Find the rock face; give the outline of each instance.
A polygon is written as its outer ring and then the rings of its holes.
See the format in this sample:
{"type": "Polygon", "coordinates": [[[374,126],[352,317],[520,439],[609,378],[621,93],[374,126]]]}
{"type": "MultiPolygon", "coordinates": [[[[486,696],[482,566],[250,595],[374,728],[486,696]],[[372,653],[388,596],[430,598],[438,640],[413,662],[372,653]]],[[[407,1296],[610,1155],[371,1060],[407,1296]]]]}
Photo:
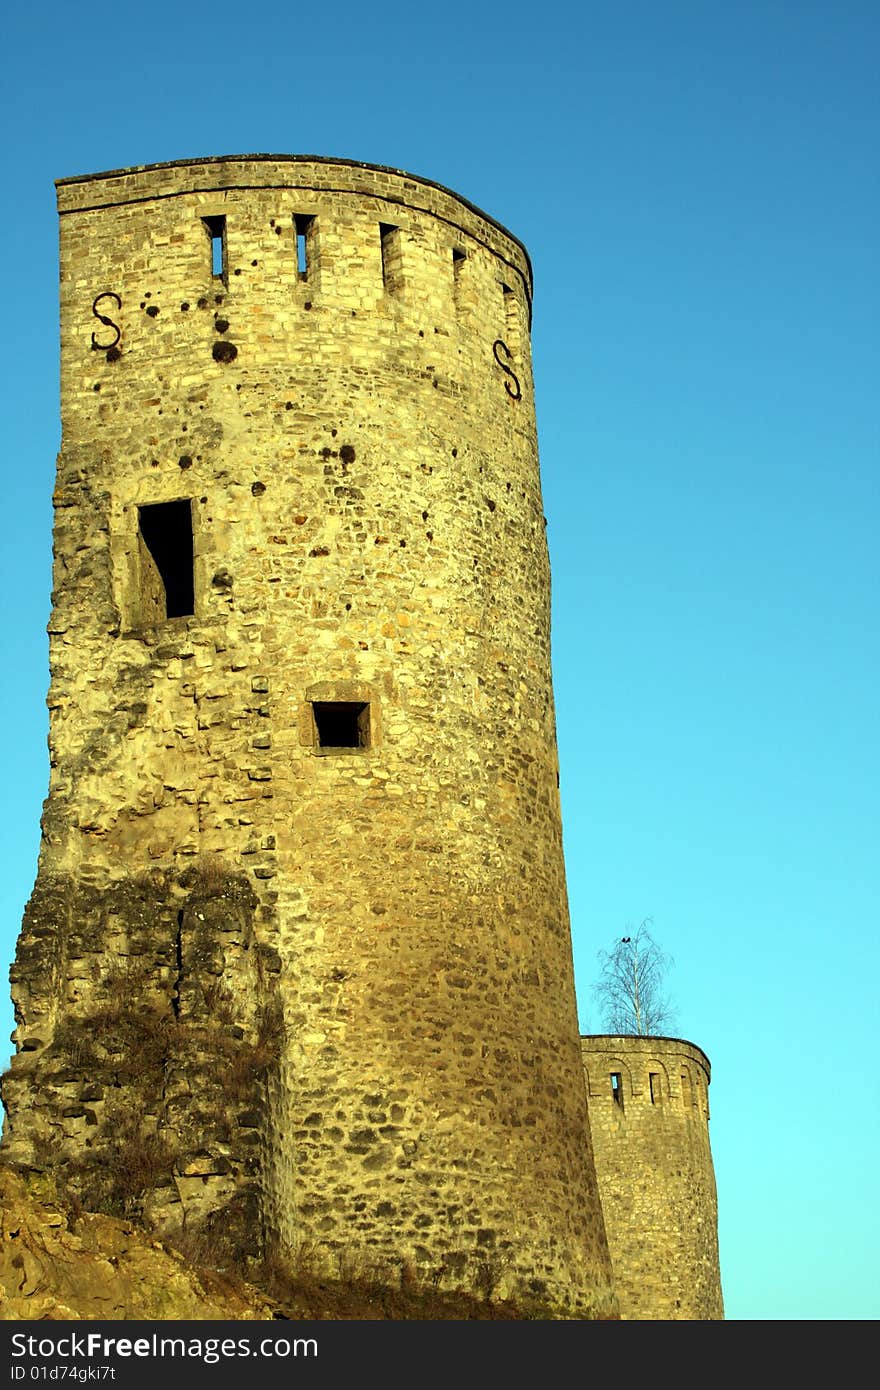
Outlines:
{"type": "Polygon", "coordinates": [[[55,1202],[39,1199],[14,1172],[0,1164],[0,1320],[13,1321],[110,1319],[114,1320],[269,1320],[274,1310],[257,1292],[206,1272],[197,1273],[181,1256],[162,1247],[128,1222],[99,1214],[83,1213],[75,1219],[55,1202]]]}
{"type": "Polygon", "coordinates": [[[144,1217],[163,1230],[202,1225],[228,1263],[261,1256],[265,1247],[260,1208],[268,1077],[277,1072],[282,1027],[277,992],[278,957],[268,944],[253,940],[254,896],[243,875],[231,880],[202,867],[169,884],[161,873],[123,880],[99,889],[67,876],[40,875],[26,912],[14,975],[16,998],[25,1018],[43,1020],[47,1040],[30,1035],[2,1084],[9,1117],[2,1151],[12,1161],[55,1172],[70,1195],[89,1209],[144,1217]],[[74,988],[81,1006],[64,1007],[74,988]],[[224,982],[231,974],[241,992],[236,995],[224,982]]]}
{"type": "Polygon", "coordinates": [[[400,172],[339,161],[257,156],[146,167],[59,182],[63,441],[57,471],[49,693],[51,774],[38,876],[12,972],[18,1051],[4,1085],[4,1151],[16,1164],[53,1171],[86,1205],[147,1218],[163,1230],[200,1228],[245,1263],[278,1242],[326,1272],[346,1257],[398,1284],[403,1271],[433,1290],[492,1291],[575,1317],[617,1316],[595,1177],[578,1036],[562,845],[549,638],[549,582],[530,365],[531,268],[523,246],[500,226],[450,191],[400,172]]]}

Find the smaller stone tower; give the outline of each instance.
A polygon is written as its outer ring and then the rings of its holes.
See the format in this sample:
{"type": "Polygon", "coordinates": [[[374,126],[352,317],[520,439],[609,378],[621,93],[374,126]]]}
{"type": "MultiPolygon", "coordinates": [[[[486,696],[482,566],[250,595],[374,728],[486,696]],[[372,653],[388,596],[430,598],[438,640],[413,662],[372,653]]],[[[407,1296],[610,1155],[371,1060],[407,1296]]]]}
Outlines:
{"type": "Polygon", "coordinates": [[[708,1133],[710,1064],[702,1049],[684,1040],[650,1036],[589,1035],[581,1038],[597,1176],[622,1320],[714,1320],[724,1318],[718,1250],[716,1186],[708,1133]]]}

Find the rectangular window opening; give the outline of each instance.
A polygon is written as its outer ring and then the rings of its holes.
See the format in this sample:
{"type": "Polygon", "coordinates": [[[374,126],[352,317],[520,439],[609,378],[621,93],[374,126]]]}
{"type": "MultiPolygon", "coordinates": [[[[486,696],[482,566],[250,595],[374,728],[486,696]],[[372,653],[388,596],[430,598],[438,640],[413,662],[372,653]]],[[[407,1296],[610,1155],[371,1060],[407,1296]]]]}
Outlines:
{"type": "Polygon", "coordinates": [[[520,347],[520,334],[519,307],[515,292],[506,283],[501,283],[503,308],[505,340],[512,353],[517,357],[520,347]]]}
{"type": "Polygon", "coordinates": [[[623,1098],[622,1075],[618,1073],[611,1073],[610,1076],[613,1101],[623,1109],[623,1098]]]}
{"type": "Polygon", "coordinates": [[[139,506],[139,539],[142,618],[148,622],[194,614],[193,535],[191,503],[189,499],[139,506]]]}
{"type": "Polygon", "coordinates": [[[660,1078],[659,1074],[653,1073],[649,1073],[649,1079],[650,1099],[652,1104],[659,1104],[661,1097],[660,1082],[660,1078]]]}
{"type": "Polygon", "coordinates": [[[318,748],[322,750],[342,751],[368,748],[370,744],[370,702],[316,702],[312,704],[318,748]]]}
{"type": "Polygon", "coordinates": [[[221,215],[202,218],[210,241],[211,251],[211,273],[214,278],[226,279],[226,216],[221,215]]]}
{"type": "Polygon", "coordinates": [[[383,284],[387,293],[394,294],[400,290],[402,282],[402,256],[400,228],[393,225],[379,223],[383,284]]]}
{"type": "Polygon", "coordinates": [[[297,273],[300,280],[305,281],[309,278],[311,243],[311,234],[315,216],[298,214],[294,218],[297,249],[297,273]]]}
{"type": "Polygon", "coordinates": [[[452,252],[453,286],[453,300],[456,310],[459,306],[462,284],[462,279],[464,264],[466,260],[466,253],[458,247],[453,247],[452,252]]]}

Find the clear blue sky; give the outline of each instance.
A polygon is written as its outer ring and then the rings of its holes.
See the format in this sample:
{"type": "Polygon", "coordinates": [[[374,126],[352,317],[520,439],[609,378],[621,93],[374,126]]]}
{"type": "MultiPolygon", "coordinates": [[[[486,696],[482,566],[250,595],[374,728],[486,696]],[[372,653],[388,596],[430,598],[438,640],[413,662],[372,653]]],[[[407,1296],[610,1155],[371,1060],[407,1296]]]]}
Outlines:
{"type": "MultiPolygon", "coordinates": [[[[51,0],[6,11],[2,60],[3,438],[4,484],[2,709],[6,744],[0,957],[5,972],[35,873],[40,809],[47,785],[46,710],[52,481],[59,438],[55,178],[141,163],[242,152],[316,153],[396,166],[452,187],[506,225],[529,246],[536,275],[534,349],[544,491],[553,571],[554,663],[568,878],[582,1028],[601,1030],[592,999],[597,951],[645,916],[677,963],[668,980],[679,1008],[679,1033],[702,1046],[713,1062],[711,1135],[719,1193],[722,1280],[729,1319],[874,1319],[878,1317],[878,826],[880,783],[878,530],[880,10],[875,0],[602,0],[415,5],[168,4],[83,6],[51,0]]],[[[13,1026],[0,980],[0,1033],[13,1026]]]]}

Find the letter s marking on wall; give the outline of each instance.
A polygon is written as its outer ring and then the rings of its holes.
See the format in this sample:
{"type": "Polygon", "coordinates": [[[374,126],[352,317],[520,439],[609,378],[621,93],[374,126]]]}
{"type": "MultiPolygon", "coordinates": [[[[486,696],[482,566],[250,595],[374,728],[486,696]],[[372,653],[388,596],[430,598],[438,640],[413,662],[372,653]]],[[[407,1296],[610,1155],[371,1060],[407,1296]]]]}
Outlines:
{"type": "Polygon", "coordinates": [[[92,310],[93,315],[105,326],[114,330],[116,335],[112,341],[104,343],[97,341],[94,331],[91,337],[91,345],[94,350],[106,351],[115,347],[121,339],[121,329],[113,320],[98,310],[100,300],[109,299],[114,300],[117,308],[121,308],[122,302],[121,298],[116,292],[106,291],[98,294],[93,301],[92,310]]]}
{"type": "Polygon", "coordinates": [[[522,399],[522,392],[519,380],[508,363],[512,356],[511,350],[504,341],[499,338],[493,343],[493,355],[495,360],[507,377],[511,378],[513,385],[510,380],[505,379],[505,388],[511,398],[516,401],[522,399]],[[508,360],[504,362],[499,354],[500,349],[508,360]]]}

